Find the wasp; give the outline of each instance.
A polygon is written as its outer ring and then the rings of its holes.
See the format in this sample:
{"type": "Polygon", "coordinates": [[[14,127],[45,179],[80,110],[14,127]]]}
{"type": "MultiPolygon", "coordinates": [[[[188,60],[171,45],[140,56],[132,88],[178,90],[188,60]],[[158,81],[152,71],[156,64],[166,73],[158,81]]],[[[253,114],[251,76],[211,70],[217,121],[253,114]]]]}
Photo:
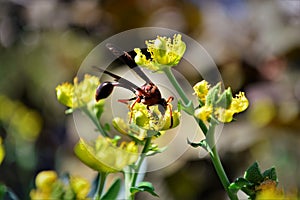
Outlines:
{"type": "Polygon", "coordinates": [[[147,106],[148,111],[150,111],[150,106],[159,105],[159,111],[164,115],[167,108],[170,110],[170,128],[173,126],[172,109],[170,102],[174,101],[174,97],[170,96],[167,100],[163,98],[159,89],[148,77],[141,69],[136,63],[129,53],[125,51],[120,50],[119,48],[114,45],[109,43],[105,45],[115,56],[135,72],[139,77],[145,81],[145,84],[139,87],[130,81],[115,74],[106,70],[101,69],[96,67],[99,71],[112,77],[114,80],[113,82],[109,81],[102,82],[96,89],[95,97],[96,101],[109,97],[115,87],[121,87],[130,90],[135,96],[131,98],[127,99],[120,99],[117,101],[126,104],[131,101],[135,101],[131,105],[130,110],[132,110],[136,103],[142,103],[147,106]]]}

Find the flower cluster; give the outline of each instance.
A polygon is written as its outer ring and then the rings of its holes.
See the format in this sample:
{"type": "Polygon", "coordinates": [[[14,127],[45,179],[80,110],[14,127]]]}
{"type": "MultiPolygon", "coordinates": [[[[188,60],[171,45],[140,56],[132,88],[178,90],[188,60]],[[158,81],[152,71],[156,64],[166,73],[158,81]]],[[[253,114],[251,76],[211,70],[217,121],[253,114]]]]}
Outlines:
{"type": "Polygon", "coordinates": [[[163,68],[166,67],[176,66],[178,64],[182,57],[185,51],[186,47],[185,43],[181,40],[182,35],[178,34],[173,36],[173,40],[172,42],[171,38],[156,36],[158,37],[154,40],[150,40],[146,41],[147,49],[147,50],[151,55],[151,59],[147,59],[145,55],[143,54],[139,48],[135,48],[134,50],[137,54],[135,57],[135,61],[137,64],[146,68],[153,71],[162,71],[163,68]]]}
{"type": "Polygon", "coordinates": [[[57,86],[56,89],[56,93],[58,101],[62,104],[74,110],[75,109],[86,106],[103,105],[103,101],[96,102],[95,99],[95,91],[99,84],[99,78],[97,77],[86,74],[84,77],[83,81],[79,82],[77,77],[75,77],[72,84],[68,82],[62,84],[57,86]]]}
{"type": "Polygon", "coordinates": [[[239,92],[236,97],[232,97],[231,89],[229,88],[222,92],[221,91],[221,85],[220,83],[215,86],[211,88],[207,81],[203,80],[195,85],[193,88],[198,98],[200,103],[200,107],[195,110],[195,116],[205,122],[207,122],[212,118],[216,119],[221,122],[225,123],[226,122],[231,122],[233,119],[233,115],[240,112],[246,110],[249,104],[248,100],[243,92],[239,92]]]}
{"type": "Polygon", "coordinates": [[[35,180],[36,189],[31,190],[30,195],[31,200],[50,199],[62,199],[75,200],[80,199],[84,200],[85,199],[90,199],[87,197],[90,190],[90,183],[84,179],[76,176],[67,177],[63,180],[59,179],[57,173],[54,171],[41,171],[37,176],[35,180]]]}
{"type": "Polygon", "coordinates": [[[97,171],[108,173],[112,173],[121,171],[127,166],[133,163],[137,160],[139,155],[138,153],[138,149],[137,145],[133,142],[122,142],[118,147],[117,143],[120,138],[113,139],[106,137],[99,137],[92,143],[94,144],[89,144],[82,139],[78,142],[74,149],[76,156],[84,163],[91,168],[97,171]]]}

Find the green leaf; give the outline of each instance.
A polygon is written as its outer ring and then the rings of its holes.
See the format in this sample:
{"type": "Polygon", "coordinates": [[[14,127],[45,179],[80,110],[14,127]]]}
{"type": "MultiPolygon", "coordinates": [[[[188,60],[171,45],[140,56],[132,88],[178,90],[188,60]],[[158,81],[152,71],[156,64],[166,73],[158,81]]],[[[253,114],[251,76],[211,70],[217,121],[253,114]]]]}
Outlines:
{"type": "Polygon", "coordinates": [[[265,170],[263,173],[264,180],[269,179],[277,182],[275,183],[278,183],[278,180],[275,167],[272,167],[272,168],[265,170]]]}
{"type": "Polygon", "coordinates": [[[207,149],[207,145],[205,140],[202,140],[198,143],[191,142],[187,137],[187,143],[190,145],[195,148],[200,147],[204,147],[202,148],[207,149]]]}
{"type": "Polygon", "coordinates": [[[220,96],[216,103],[217,108],[218,107],[221,107],[227,109],[228,109],[232,101],[232,93],[230,87],[226,89],[220,96]]]}
{"type": "Polygon", "coordinates": [[[208,105],[215,105],[215,103],[216,103],[218,99],[218,95],[219,95],[221,90],[221,86],[219,82],[218,84],[214,86],[214,87],[210,89],[208,93],[206,98],[207,104],[208,105]]]}
{"type": "Polygon", "coordinates": [[[109,189],[107,191],[102,197],[101,200],[107,200],[116,199],[118,195],[119,191],[121,187],[121,179],[119,178],[117,179],[116,179],[109,189]]]}
{"type": "Polygon", "coordinates": [[[254,188],[250,188],[247,187],[240,189],[246,194],[249,196],[249,199],[255,199],[256,193],[256,192],[254,188]]]}
{"type": "Polygon", "coordinates": [[[241,189],[245,187],[248,187],[253,185],[253,184],[249,182],[249,181],[244,178],[237,178],[234,182],[230,184],[228,188],[233,191],[236,192],[241,189]]]}
{"type": "Polygon", "coordinates": [[[167,149],[167,146],[164,147],[160,148],[158,148],[158,147],[154,149],[150,149],[146,154],[146,156],[151,156],[155,155],[159,153],[161,153],[167,149]]]}
{"type": "Polygon", "coordinates": [[[256,162],[250,166],[246,171],[244,175],[244,178],[250,182],[255,184],[256,185],[257,185],[263,181],[264,180],[263,176],[260,171],[259,166],[257,162],[256,162]]]}
{"type": "Polygon", "coordinates": [[[134,194],[138,192],[147,192],[154,196],[158,197],[158,195],[154,192],[154,188],[152,184],[153,183],[147,182],[141,182],[137,185],[139,186],[133,187],[131,187],[130,190],[131,194],[134,194]]]}

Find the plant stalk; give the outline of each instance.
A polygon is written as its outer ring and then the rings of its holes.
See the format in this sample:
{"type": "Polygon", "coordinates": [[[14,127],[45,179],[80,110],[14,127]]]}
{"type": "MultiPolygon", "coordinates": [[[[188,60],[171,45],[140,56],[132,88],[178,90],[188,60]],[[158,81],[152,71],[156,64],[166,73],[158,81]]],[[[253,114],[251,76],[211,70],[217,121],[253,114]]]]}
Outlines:
{"type": "MultiPolygon", "coordinates": [[[[229,180],[226,174],[219,157],[216,147],[214,137],[215,128],[216,124],[211,125],[208,129],[203,122],[203,121],[196,118],[194,118],[198,123],[199,126],[204,134],[205,134],[207,143],[208,143],[209,149],[209,153],[215,169],[224,188],[231,200],[238,200],[237,195],[231,191],[228,188],[230,184],[229,180]]],[[[166,75],[171,83],[174,87],[183,101],[185,105],[188,105],[190,102],[185,93],[179,84],[172,72],[170,67],[167,67],[163,70],[166,75]]]]}
{"type": "Polygon", "coordinates": [[[95,200],[100,200],[102,195],[103,190],[105,185],[105,181],[107,176],[107,173],[99,172],[99,181],[97,186],[97,190],[94,197],[95,200]]]}
{"type": "Polygon", "coordinates": [[[220,180],[224,188],[231,200],[238,200],[236,193],[234,193],[228,188],[230,184],[229,180],[222,165],[221,161],[216,148],[214,136],[215,130],[215,124],[213,124],[213,125],[209,127],[208,133],[206,137],[207,143],[208,144],[210,149],[209,154],[215,169],[220,180]]]}

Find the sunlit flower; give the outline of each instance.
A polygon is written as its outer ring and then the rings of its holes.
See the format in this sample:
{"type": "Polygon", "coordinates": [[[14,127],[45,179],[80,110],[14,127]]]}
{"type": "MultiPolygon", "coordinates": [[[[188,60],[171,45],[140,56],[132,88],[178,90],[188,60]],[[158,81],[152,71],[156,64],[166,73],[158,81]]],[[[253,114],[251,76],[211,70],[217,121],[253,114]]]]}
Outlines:
{"type": "Polygon", "coordinates": [[[234,112],[233,111],[229,109],[226,109],[219,107],[217,108],[216,108],[214,113],[216,117],[220,122],[227,123],[232,121],[233,119],[234,112]]]}
{"type": "Polygon", "coordinates": [[[205,103],[206,97],[208,93],[210,85],[209,85],[207,81],[203,80],[200,82],[199,82],[193,86],[194,91],[198,98],[204,103],[205,103]]]}
{"type": "Polygon", "coordinates": [[[185,43],[181,40],[181,35],[176,33],[173,37],[173,42],[171,38],[157,36],[156,40],[152,40],[146,41],[147,49],[148,51],[151,55],[151,59],[147,59],[145,55],[143,54],[139,48],[134,49],[137,54],[135,57],[135,62],[139,65],[149,69],[149,70],[156,71],[160,71],[165,67],[175,66],[178,64],[182,57],[185,51],[186,47],[185,43]]]}
{"type": "MultiPolygon", "coordinates": [[[[84,77],[83,81],[79,82],[77,77],[75,77],[73,81],[73,85],[70,83],[64,83],[56,87],[56,93],[58,101],[64,105],[71,108],[75,109],[84,106],[86,106],[91,103],[96,104],[95,97],[95,92],[99,84],[99,78],[97,77],[86,74],[84,77]]],[[[104,103],[101,101],[99,101],[99,103],[104,103]]]]}
{"type": "Polygon", "coordinates": [[[249,105],[248,100],[243,92],[239,92],[233,99],[230,87],[225,90],[226,91],[221,92],[221,84],[219,83],[211,88],[208,83],[204,80],[196,84],[193,88],[197,96],[202,103],[204,103],[200,108],[196,109],[194,114],[197,118],[202,120],[202,121],[206,122],[212,117],[216,119],[221,122],[226,123],[233,121],[233,115],[240,112],[246,110],[249,105]]]}
{"type": "Polygon", "coordinates": [[[2,139],[0,136],[0,164],[1,164],[5,156],[5,152],[4,148],[2,144],[2,139]]]}
{"type": "Polygon", "coordinates": [[[244,93],[245,92],[239,92],[239,94],[237,94],[235,98],[232,98],[232,103],[231,101],[230,108],[228,108],[234,112],[234,113],[238,113],[243,111],[247,109],[249,105],[249,102],[244,93]]]}
{"type": "Polygon", "coordinates": [[[213,111],[213,107],[211,106],[206,105],[201,107],[197,109],[196,109],[194,114],[197,118],[203,120],[201,121],[207,122],[211,115],[213,111]]]}
{"type": "Polygon", "coordinates": [[[132,109],[128,114],[130,119],[138,126],[144,129],[149,130],[162,131],[174,128],[179,125],[180,121],[180,111],[176,110],[171,111],[168,106],[164,114],[163,115],[159,109],[159,105],[157,105],[149,107],[150,110],[147,109],[147,106],[141,103],[136,103],[134,107],[132,109]]]}
{"type": "Polygon", "coordinates": [[[80,160],[85,164],[94,170],[103,172],[108,173],[112,173],[122,171],[124,167],[129,165],[133,163],[137,160],[139,155],[138,152],[138,148],[133,141],[128,143],[124,142],[119,146],[117,146],[116,142],[109,138],[99,137],[92,145],[88,144],[82,139],[78,142],[74,149],[75,153],[80,160]]]}
{"type": "Polygon", "coordinates": [[[67,82],[57,86],[56,88],[56,92],[57,98],[59,101],[61,103],[66,106],[71,108],[73,107],[73,103],[74,87],[71,83],[70,83],[67,82]]]}

